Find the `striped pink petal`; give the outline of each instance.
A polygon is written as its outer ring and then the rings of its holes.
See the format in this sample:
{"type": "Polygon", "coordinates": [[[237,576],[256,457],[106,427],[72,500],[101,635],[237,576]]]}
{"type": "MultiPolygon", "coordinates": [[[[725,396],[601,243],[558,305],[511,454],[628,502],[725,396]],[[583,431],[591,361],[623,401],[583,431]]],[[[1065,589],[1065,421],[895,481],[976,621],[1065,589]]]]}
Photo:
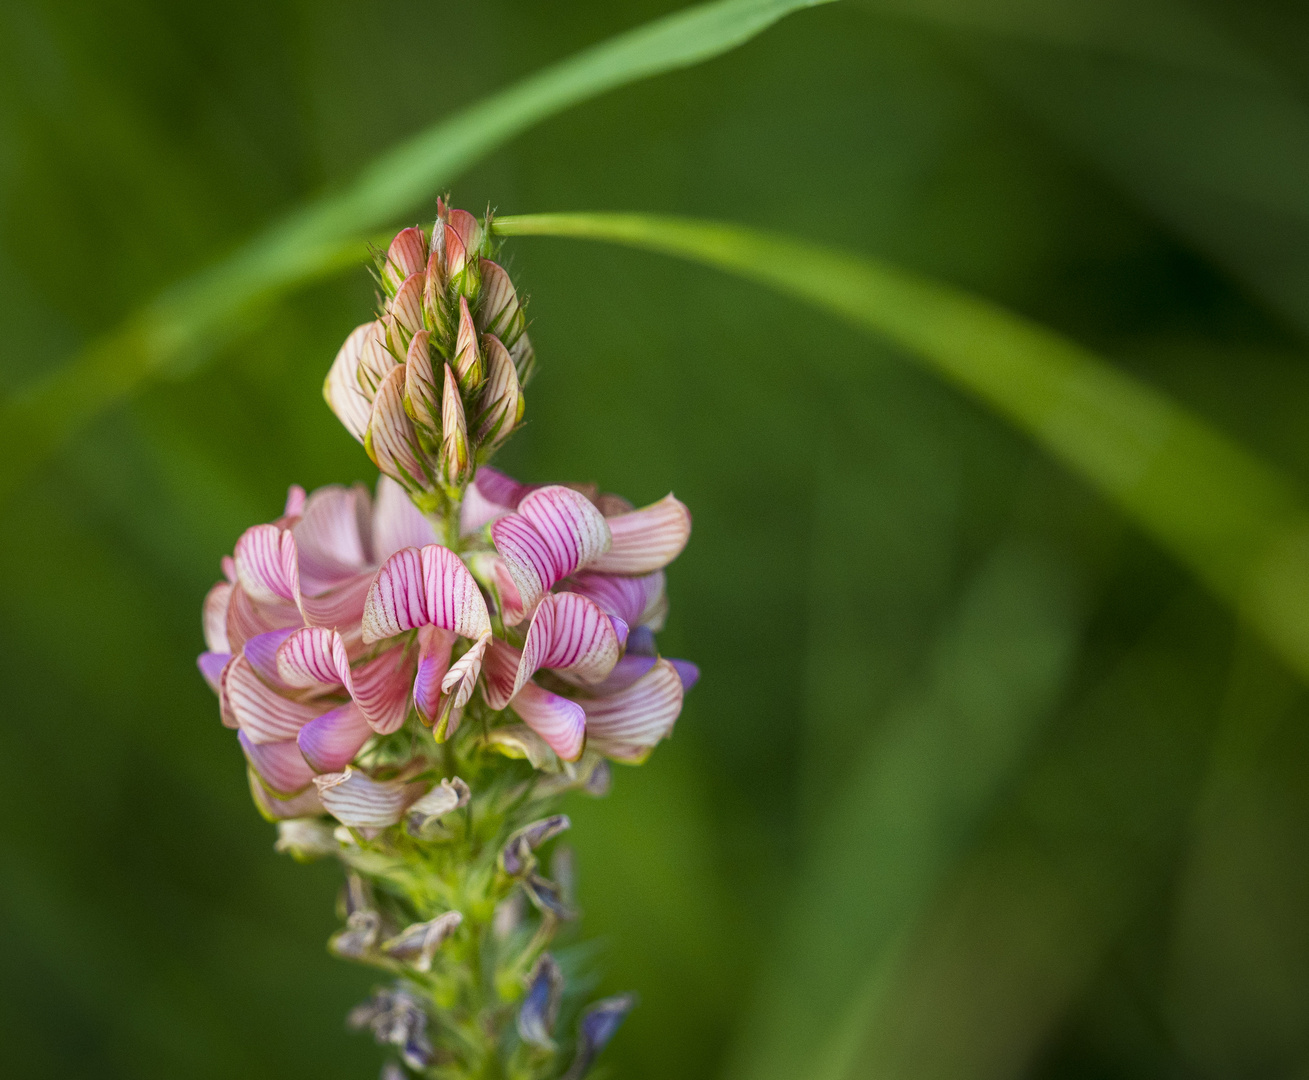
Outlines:
{"type": "Polygon", "coordinates": [[[658,660],[646,674],[624,690],[607,697],[583,700],[579,703],[585,712],[588,737],[593,748],[617,760],[640,761],[657,742],[669,735],[681,710],[684,690],[681,679],[672,664],[665,660],[658,660]]]}
{"type": "Polygon", "coordinates": [[[350,663],[343,640],[338,632],[321,627],[306,627],[288,634],[276,649],[275,663],[278,675],[289,687],[325,690],[334,687],[351,687],[350,663]]]}
{"type": "Polygon", "coordinates": [[[586,715],[578,703],[540,688],[534,682],[527,682],[519,691],[510,704],[519,717],[534,731],[565,761],[575,761],[580,757],[586,741],[586,715]]]}
{"type": "Polygon", "coordinates": [[[308,595],[321,593],[360,573],[369,563],[368,541],[371,515],[370,499],[367,490],[361,486],[346,488],[337,484],[316,489],[307,499],[300,519],[291,530],[297,550],[301,589],[308,595]]]}
{"type": "Polygon", "coordinates": [[[494,710],[505,709],[518,687],[517,677],[522,658],[522,652],[498,638],[493,638],[484,657],[483,666],[483,695],[489,707],[494,710]]]}
{"type": "Polygon", "coordinates": [[[451,697],[453,708],[460,709],[466,705],[471,696],[480,674],[483,658],[492,637],[489,626],[467,651],[456,661],[452,664],[443,678],[441,686],[442,692],[451,697]]]}
{"type": "Polygon", "coordinates": [[[358,388],[372,406],[382,383],[400,362],[390,349],[388,339],[394,320],[389,316],[372,324],[373,331],[364,336],[357,371],[358,388]]]}
{"type": "Polygon", "coordinates": [[[253,636],[246,641],[242,651],[243,658],[249,662],[259,676],[277,691],[289,693],[294,690],[293,686],[284,680],[278,669],[278,650],[288,637],[296,632],[294,628],[282,628],[253,636]]]}
{"type": "Polygon", "coordinates": [[[383,562],[396,552],[405,547],[421,547],[434,542],[437,538],[432,524],[418,509],[401,486],[389,477],[384,475],[379,478],[372,522],[374,557],[377,562],[383,562]]]}
{"type": "Polygon", "coordinates": [[[255,604],[240,585],[234,585],[229,598],[226,625],[228,639],[232,651],[240,651],[248,641],[259,635],[275,629],[302,626],[304,621],[302,615],[294,603],[280,600],[272,604],[255,604]]]}
{"type": "Polygon", "coordinates": [[[408,715],[410,690],[414,677],[412,655],[407,649],[389,649],[378,657],[360,664],[351,672],[353,684],[350,688],[352,698],[374,731],[380,734],[388,734],[400,728],[408,715]]]}
{"type": "Polygon", "coordinates": [[[380,272],[384,284],[393,289],[398,287],[405,279],[416,272],[424,269],[428,258],[428,242],[423,230],[417,227],[410,227],[399,232],[391,242],[380,272]]]}
{"type": "Polygon", "coordinates": [[[292,739],[304,725],[314,718],[321,707],[298,702],[282,696],[260,679],[245,656],[238,656],[228,665],[222,686],[228,707],[237,724],[254,743],[266,743],[292,739]]]}
{"type": "Polygon", "coordinates": [[[539,669],[544,667],[570,675],[585,683],[597,683],[609,675],[618,660],[621,648],[613,622],[591,599],[572,593],[558,593],[545,596],[537,609],[525,639],[517,680],[519,688],[539,669]]]}
{"type": "Polygon", "coordinates": [[[238,739],[248,761],[268,788],[275,793],[288,796],[296,794],[309,786],[315,774],[294,740],[265,743],[255,743],[243,732],[238,732],[238,739]]]}
{"type": "Polygon", "coordinates": [[[323,714],[304,726],[297,735],[296,744],[304,759],[318,772],[332,773],[345,768],[372,734],[373,730],[355,703],[348,703],[323,714]]]}
{"type": "Polygon", "coordinates": [[[413,701],[423,720],[430,725],[435,722],[439,712],[442,694],[441,683],[450,666],[451,650],[457,636],[454,632],[429,625],[418,629],[419,655],[413,690],[413,701]]]}
{"type": "Polygon", "coordinates": [[[592,560],[591,569],[602,572],[632,575],[649,573],[664,567],[681,553],[689,539],[691,528],[691,514],[685,506],[671,494],[658,502],[644,508],[606,519],[613,541],[607,552],[592,560]]]}
{"type": "Polygon", "coordinates": [[[585,496],[571,489],[555,485],[534,490],[521,500],[517,513],[500,518],[491,525],[493,540],[520,595],[525,611],[531,612],[542,595],[560,580],[593,562],[609,548],[610,536],[605,520],[585,496]]]}
{"type": "Polygon", "coordinates": [[[425,625],[434,625],[474,639],[490,629],[489,613],[477,584],[459,557],[448,549],[434,543],[420,548],[406,548],[391,556],[378,572],[369,591],[363,615],[363,640],[373,642],[425,625]]]}
{"type": "Polygon", "coordinates": [[[406,346],[412,337],[423,328],[423,313],[422,306],[425,284],[425,273],[420,269],[406,277],[387,306],[388,313],[393,316],[395,323],[403,333],[403,342],[406,346]]]}
{"type": "Polygon", "coordinates": [[[421,792],[421,785],[407,785],[398,781],[375,781],[363,773],[347,767],[344,771],[316,777],[313,781],[324,807],[343,824],[355,828],[384,828],[399,821],[405,809],[421,792]]]}
{"type": "Polygon", "coordinates": [[[475,532],[494,520],[515,510],[524,496],[532,490],[530,486],[522,484],[497,469],[484,465],[478,469],[473,481],[467,488],[461,510],[461,532],[466,535],[475,532]]]}
{"type": "Polygon", "coordinates": [[[329,591],[317,596],[300,596],[300,607],[306,623],[319,626],[350,628],[358,626],[363,615],[364,607],[372,579],[372,573],[365,572],[347,580],[329,591]]]}
{"type": "Polygon", "coordinates": [[[248,778],[252,797],[258,810],[267,820],[275,821],[320,815],[325,812],[316,788],[311,786],[298,795],[288,799],[281,799],[274,796],[261,781],[253,768],[248,768],[248,778]]]}
{"type": "Polygon", "coordinates": [[[246,530],[237,542],[234,553],[235,564],[239,585],[255,603],[275,604],[279,601],[294,603],[298,601],[300,589],[297,548],[292,533],[273,525],[256,525],[246,530]]]}
{"type": "Polygon", "coordinates": [[[628,688],[652,669],[658,660],[656,656],[636,655],[629,653],[618,661],[608,676],[601,682],[587,687],[588,693],[598,698],[610,696],[628,688]]]}
{"type": "Polygon", "coordinates": [[[399,365],[391,370],[379,387],[374,403],[365,441],[365,448],[379,469],[401,483],[419,486],[423,484],[425,476],[421,450],[412,420],[405,411],[403,401],[406,376],[405,365],[399,365]]]}
{"type": "Polygon", "coordinates": [[[366,341],[380,333],[380,324],[372,322],[356,327],[341,347],[324,383],[323,394],[329,406],[346,428],[359,442],[363,442],[371,412],[371,401],[361,387],[359,372],[361,358],[366,341]]]}
{"type": "Polygon", "coordinates": [[[216,694],[220,694],[221,690],[223,671],[232,658],[230,653],[209,651],[199,655],[197,665],[206,682],[216,694]]]}
{"type": "Polygon", "coordinates": [[[440,395],[433,369],[430,348],[430,331],[420,329],[412,338],[406,356],[406,373],[405,394],[408,400],[411,414],[417,423],[435,434],[441,430],[440,395]]]}
{"type": "Polygon", "coordinates": [[[642,625],[657,607],[664,589],[664,575],[661,570],[638,578],[584,571],[573,576],[566,586],[570,591],[589,597],[609,614],[620,618],[631,627],[642,625]]]}
{"type": "Polygon", "coordinates": [[[227,582],[220,582],[211,588],[204,601],[202,620],[203,630],[207,648],[212,652],[230,652],[231,648],[227,633],[227,610],[233,586],[227,582]]]}
{"type": "Polygon", "coordinates": [[[507,272],[498,264],[483,258],[480,262],[481,285],[477,315],[478,328],[484,333],[494,335],[502,340],[513,341],[521,334],[525,319],[512,282],[507,272]]]}
{"type": "Polygon", "coordinates": [[[306,494],[304,488],[297,484],[292,484],[288,489],[287,497],[284,505],[283,520],[297,518],[303,514],[306,502],[306,494]]]}

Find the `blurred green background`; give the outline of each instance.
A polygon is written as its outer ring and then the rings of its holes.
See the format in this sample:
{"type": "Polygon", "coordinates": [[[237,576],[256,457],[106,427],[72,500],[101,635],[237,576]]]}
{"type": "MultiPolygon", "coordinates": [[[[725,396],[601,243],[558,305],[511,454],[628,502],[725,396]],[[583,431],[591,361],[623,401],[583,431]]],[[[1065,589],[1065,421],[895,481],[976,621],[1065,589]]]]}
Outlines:
{"type": "MultiPolygon", "coordinates": [[[[615,1077],[748,1080],[1309,1076],[1309,713],[1303,687],[1162,551],[1004,422],[865,336],[752,285],[646,254],[554,239],[516,239],[504,254],[529,304],[542,371],[529,391],[529,422],[497,462],[525,480],[593,480],[642,504],[673,489],[695,512],[694,541],[669,573],[673,612],[662,645],[704,671],[671,740],[641,769],[618,768],[609,798],[570,806],[584,920],[608,991],[638,989],[642,1002],[604,1058],[615,1077]]],[[[727,218],[883,256],[995,299],[1069,334],[1192,408],[1300,481],[1309,480],[1309,8],[1284,0],[866,0],[799,13],[724,58],[611,93],[539,125],[451,184],[454,203],[479,211],[648,210],[727,218]]],[[[10,1077],[355,1077],[375,1074],[380,1052],[342,1023],[374,978],[325,954],[339,870],[291,863],[250,805],[240,754],[195,669],[201,599],[242,529],[277,515],[287,486],[371,479],[375,471],[323,404],[318,388],[338,345],[374,302],[362,267],[298,293],[85,428],[3,504],[0,569],[0,1056],[10,1077]]],[[[10,395],[313,193],[344,182],[399,138],[547,64],[677,6],[666,2],[347,0],[10,0],[0,7],[0,390],[10,395]]]]}

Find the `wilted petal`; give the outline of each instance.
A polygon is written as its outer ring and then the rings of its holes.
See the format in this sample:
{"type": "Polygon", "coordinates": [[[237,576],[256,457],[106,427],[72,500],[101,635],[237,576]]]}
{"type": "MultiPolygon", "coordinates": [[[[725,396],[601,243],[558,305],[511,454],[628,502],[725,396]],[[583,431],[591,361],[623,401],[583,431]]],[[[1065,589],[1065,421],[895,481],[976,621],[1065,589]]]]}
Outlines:
{"type": "Polygon", "coordinates": [[[526,980],[527,990],[517,1018],[517,1029],[520,1037],[523,1041],[544,1049],[554,1049],[554,1044],[551,1038],[558,1015],[564,984],[563,974],[557,963],[549,953],[543,953],[538,958],[526,980]]]}
{"type": "Polygon", "coordinates": [[[363,615],[363,641],[373,642],[425,625],[434,625],[474,640],[490,630],[490,621],[485,602],[471,574],[457,555],[440,545],[432,544],[419,549],[406,548],[393,555],[378,572],[369,591],[363,615]]]}
{"type": "Polygon", "coordinates": [[[510,705],[523,721],[533,730],[565,761],[574,761],[580,757],[586,741],[586,714],[578,703],[543,689],[529,681],[515,695],[510,705]]]}
{"type": "Polygon", "coordinates": [[[427,972],[431,970],[433,958],[440,945],[463,923],[462,915],[457,911],[449,911],[429,921],[413,924],[382,944],[382,951],[393,958],[407,962],[418,971],[427,972]]]}
{"type": "Polygon", "coordinates": [[[365,344],[370,339],[381,335],[381,324],[375,321],[357,327],[349,336],[339,351],[324,383],[323,394],[329,406],[346,428],[359,442],[363,443],[371,413],[371,400],[362,389],[359,374],[361,358],[365,344]]]}
{"type": "Polygon", "coordinates": [[[559,762],[554,752],[538,734],[524,724],[517,723],[493,728],[485,737],[485,744],[507,757],[520,760],[525,759],[537,770],[558,769],[559,762]]]}
{"type": "Polygon", "coordinates": [[[585,496],[568,488],[556,485],[537,489],[523,498],[516,513],[499,519],[491,525],[493,540],[519,592],[525,610],[530,612],[543,594],[557,582],[596,560],[609,547],[610,539],[605,520],[585,496]]]}
{"type": "Polygon", "coordinates": [[[315,717],[322,707],[298,702],[280,695],[259,677],[250,663],[244,656],[237,656],[227,668],[222,688],[229,708],[242,731],[255,743],[271,743],[295,738],[301,728],[315,717]]]}
{"type": "Polygon", "coordinates": [[[238,738],[242,749],[250,765],[259,775],[263,782],[271,791],[288,796],[294,795],[304,790],[313,779],[315,772],[304,758],[294,740],[265,743],[254,743],[242,732],[238,732],[238,738]]]}
{"type": "Polygon", "coordinates": [[[221,693],[221,689],[223,670],[231,659],[231,653],[210,652],[201,653],[197,660],[198,667],[206,682],[215,693],[221,693]]]}
{"type": "Polygon", "coordinates": [[[449,668],[452,648],[457,636],[454,632],[429,625],[418,629],[419,655],[413,690],[414,703],[425,723],[433,724],[438,715],[442,693],[441,683],[449,668]]]}
{"type": "Polygon", "coordinates": [[[358,707],[351,702],[326,712],[307,724],[299,731],[296,741],[303,757],[320,773],[333,773],[346,767],[374,732],[358,707]]]}
{"type": "Polygon", "coordinates": [[[670,734],[681,709],[684,691],[681,678],[671,662],[659,659],[647,673],[627,688],[609,696],[579,701],[585,712],[588,735],[592,747],[618,760],[634,761],[643,759],[658,741],[670,734]]]}
{"type": "Polygon", "coordinates": [[[425,481],[425,472],[422,462],[422,454],[413,423],[404,409],[403,400],[406,374],[404,365],[399,365],[391,371],[381,383],[374,403],[364,447],[374,462],[384,473],[403,484],[421,487],[425,481]]]}
{"type": "Polygon", "coordinates": [[[372,524],[374,557],[377,562],[383,562],[396,552],[405,547],[420,547],[435,542],[437,538],[432,524],[413,503],[402,487],[388,476],[379,477],[372,524]]]}
{"type": "Polygon", "coordinates": [[[560,1080],[582,1080],[590,1068],[595,1058],[609,1042],[635,1004],[635,995],[625,994],[603,999],[587,1008],[579,1021],[576,1055],[572,1064],[560,1080]]]}
{"type": "Polygon", "coordinates": [[[648,573],[662,568],[678,556],[685,547],[691,533],[691,514],[685,506],[671,494],[654,504],[631,512],[606,519],[612,538],[611,546],[591,563],[591,569],[601,572],[634,575],[648,573]]]}
{"type": "Polygon", "coordinates": [[[346,488],[338,484],[316,489],[307,499],[300,519],[291,530],[296,545],[301,589],[311,595],[323,592],[360,573],[369,562],[367,540],[370,529],[371,508],[367,490],[361,486],[346,488]]]}
{"type": "Polygon", "coordinates": [[[585,683],[596,683],[608,676],[619,658],[621,647],[613,621],[592,600],[574,593],[546,594],[539,604],[525,639],[517,681],[519,687],[541,667],[557,670],[585,683]]]}
{"type": "Polygon", "coordinates": [[[531,873],[522,883],[524,893],[534,906],[543,912],[565,921],[576,918],[577,912],[570,906],[560,886],[536,873],[531,873]]]}
{"type": "Polygon", "coordinates": [[[428,244],[426,235],[421,228],[411,227],[403,230],[396,235],[388,249],[379,273],[387,290],[396,290],[405,279],[425,268],[428,258],[428,244]]]}
{"type": "Polygon", "coordinates": [[[220,582],[212,587],[206,596],[203,607],[202,622],[205,641],[209,651],[216,653],[232,652],[227,633],[227,613],[232,586],[229,582],[220,582]]]}
{"type": "Polygon", "coordinates": [[[249,528],[238,540],[233,554],[239,585],[254,602],[264,604],[275,604],[279,602],[297,603],[300,595],[298,554],[293,534],[274,525],[259,525],[249,528]]]}
{"type": "Polygon", "coordinates": [[[444,779],[410,806],[406,812],[406,829],[411,835],[422,838],[445,815],[465,806],[471,798],[471,792],[466,782],[458,777],[444,779]]]}
{"type": "Polygon", "coordinates": [[[292,798],[283,800],[275,797],[266,789],[253,768],[248,768],[248,780],[253,800],[262,816],[267,820],[274,821],[311,816],[325,812],[316,788],[312,786],[292,798]]]}
{"type": "MultiPolygon", "coordinates": [[[[339,846],[333,834],[333,828],[318,818],[295,818],[278,822],[278,838],[274,845],[274,851],[290,854],[299,861],[309,861],[337,853],[339,846]]],[[[316,789],[312,794],[317,798],[316,789]]]]}
{"type": "Polygon", "coordinates": [[[412,797],[411,786],[397,781],[375,781],[363,773],[347,767],[344,771],[316,777],[313,782],[317,788],[325,808],[343,824],[353,828],[384,828],[398,822],[412,797]]]}

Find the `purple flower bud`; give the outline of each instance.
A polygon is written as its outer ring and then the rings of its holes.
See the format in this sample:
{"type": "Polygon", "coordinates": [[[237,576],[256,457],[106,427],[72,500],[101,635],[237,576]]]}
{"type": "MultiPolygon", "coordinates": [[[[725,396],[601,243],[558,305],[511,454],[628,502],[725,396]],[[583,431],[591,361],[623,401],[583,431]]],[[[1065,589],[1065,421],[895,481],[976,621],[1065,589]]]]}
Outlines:
{"type": "Polygon", "coordinates": [[[529,874],[523,882],[524,893],[538,910],[562,921],[569,921],[577,917],[577,911],[569,905],[559,886],[534,872],[529,874]]]}
{"type": "Polygon", "coordinates": [[[562,973],[557,963],[549,953],[543,953],[537,960],[526,979],[527,992],[517,1018],[517,1028],[520,1038],[525,1042],[546,1050],[555,1049],[552,1036],[559,1010],[564,982],[562,973]]]}
{"type": "Polygon", "coordinates": [[[568,829],[572,823],[566,815],[559,814],[535,821],[521,828],[511,835],[500,855],[500,864],[506,873],[512,876],[518,876],[528,871],[536,863],[532,852],[544,843],[568,829]]]}
{"type": "Polygon", "coordinates": [[[627,1014],[636,1004],[635,994],[624,994],[597,1001],[585,1010],[579,1022],[577,1046],[574,1061],[560,1080],[582,1080],[598,1054],[602,1051],[621,1025],[627,1014]]]}
{"type": "Polygon", "coordinates": [[[431,971],[433,959],[438,949],[462,923],[464,917],[457,911],[450,911],[425,922],[413,924],[382,944],[381,950],[392,958],[407,962],[419,972],[431,971]]]}
{"type": "Polygon", "coordinates": [[[433,1050],[427,1037],[428,1015],[414,996],[402,988],[379,990],[371,1000],[355,1007],[347,1017],[347,1025],[355,1031],[370,1027],[378,1044],[390,1044],[400,1049],[402,1060],[412,1069],[421,1070],[432,1062],[433,1050]]]}

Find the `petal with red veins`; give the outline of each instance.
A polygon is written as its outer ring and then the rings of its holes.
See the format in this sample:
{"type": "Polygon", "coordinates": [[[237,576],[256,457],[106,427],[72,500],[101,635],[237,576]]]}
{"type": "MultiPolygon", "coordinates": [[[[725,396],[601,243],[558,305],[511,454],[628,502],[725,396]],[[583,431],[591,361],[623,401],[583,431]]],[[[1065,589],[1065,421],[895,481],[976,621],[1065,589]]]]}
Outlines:
{"type": "Polygon", "coordinates": [[[363,614],[363,640],[373,642],[425,625],[434,625],[474,639],[490,629],[490,621],[485,602],[472,575],[456,554],[440,545],[431,544],[421,548],[406,548],[391,556],[373,579],[363,614]]]}
{"type": "Polygon", "coordinates": [[[279,672],[278,657],[278,650],[285,641],[297,631],[293,628],[284,628],[255,635],[246,641],[242,651],[244,657],[264,680],[279,691],[288,691],[293,689],[293,684],[287,683],[279,672]]]}
{"type": "Polygon", "coordinates": [[[316,489],[308,498],[299,521],[291,530],[297,549],[301,588],[308,595],[321,593],[360,573],[369,563],[368,541],[371,513],[368,491],[360,485],[351,488],[335,485],[316,489]]]}
{"type": "Polygon", "coordinates": [[[422,719],[429,725],[433,723],[438,715],[442,693],[441,683],[450,666],[451,650],[457,636],[454,632],[429,625],[421,628],[418,633],[419,647],[418,665],[413,687],[413,699],[422,719]]]}
{"type": "Polygon", "coordinates": [[[685,506],[671,494],[658,502],[638,510],[606,519],[612,538],[611,547],[591,562],[591,568],[601,572],[632,575],[645,574],[662,568],[678,556],[685,547],[691,533],[691,514],[685,506]]]}
{"type": "Polygon", "coordinates": [[[557,670],[586,683],[597,683],[609,675],[618,660],[621,648],[613,622],[592,600],[574,593],[545,595],[538,607],[525,639],[516,685],[520,687],[541,667],[557,670]]]}
{"type": "Polygon", "coordinates": [[[465,535],[476,531],[497,518],[514,511],[522,500],[532,489],[493,467],[483,465],[477,471],[472,483],[467,488],[461,510],[461,532],[465,535]]]}
{"type": "Polygon", "coordinates": [[[491,631],[489,627],[461,657],[452,664],[443,678],[441,688],[443,693],[451,696],[453,708],[460,709],[466,705],[471,696],[481,671],[483,657],[492,638],[491,631]]]}
{"type": "Polygon", "coordinates": [[[423,230],[417,227],[411,227],[400,231],[393,239],[386,254],[380,273],[384,284],[390,288],[397,288],[408,277],[425,268],[428,257],[428,242],[423,230]]]}
{"type": "Polygon", "coordinates": [[[263,604],[275,604],[280,601],[294,603],[298,600],[300,588],[297,550],[293,534],[274,525],[256,525],[246,530],[237,542],[234,553],[238,582],[252,601],[263,604]]]}
{"type": "Polygon", "coordinates": [[[375,560],[382,562],[404,547],[421,547],[434,542],[437,538],[432,524],[418,509],[401,486],[389,477],[381,476],[378,482],[376,499],[374,505],[372,528],[375,560]]]}
{"type": "Polygon", "coordinates": [[[658,660],[646,674],[624,690],[606,697],[582,700],[580,704],[585,713],[588,735],[592,747],[618,760],[640,761],[658,741],[669,735],[681,710],[684,691],[682,681],[673,665],[665,660],[658,660]]]}
{"type": "Polygon", "coordinates": [[[405,809],[421,791],[421,785],[407,785],[398,781],[375,781],[362,772],[347,767],[344,771],[316,777],[314,782],[324,807],[342,823],[352,828],[384,828],[399,821],[405,809]]]}
{"type": "Polygon", "coordinates": [[[388,734],[401,728],[408,713],[410,688],[415,677],[411,654],[406,649],[395,648],[357,666],[351,673],[353,684],[351,691],[354,701],[373,730],[380,734],[388,734]]]}
{"type": "Polygon", "coordinates": [[[304,624],[303,616],[293,602],[279,601],[272,604],[256,604],[239,584],[233,586],[229,599],[226,624],[227,635],[232,651],[240,651],[248,641],[261,634],[280,628],[295,628],[304,624]]]}
{"type": "Polygon", "coordinates": [[[380,336],[381,328],[379,322],[372,322],[356,327],[341,347],[324,383],[323,394],[329,406],[346,428],[359,442],[363,442],[371,412],[371,400],[362,390],[359,375],[360,363],[365,344],[370,338],[380,336]]]}
{"type": "Polygon", "coordinates": [[[320,815],[325,812],[316,788],[311,786],[296,796],[286,800],[275,797],[264,785],[253,768],[248,768],[248,779],[253,800],[262,816],[271,821],[276,821],[320,815]]]}
{"type": "Polygon", "coordinates": [[[365,572],[347,580],[329,591],[318,596],[302,596],[300,603],[306,623],[319,626],[351,628],[358,626],[362,618],[366,599],[374,575],[365,572]]]}
{"type": "Polygon", "coordinates": [[[275,655],[276,670],[280,679],[291,687],[325,690],[334,687],[351,687],[350,664],[343,640],[338,632],[321,627],[307,627],[291,632],[277,647],[275,655]]]}
{"type": "Polygon", "coordinates": [[[227,582],[220,582],[211,588],[204,601],[202,621],[205,641],[210,652],[230,652],[231,648],[227,633],[227,610],[233,586],[227,582]]]}
{"type": "Polygon", "coordinates": [[[406,356],[406,371],[405,394],[408,401],[411,414],[416,422],[433,434],[441,431],[440,396],[432,366],[430,347],[430,331],[420,329],[412,338],[406,356]]]}
{"type": "Polygon", "coordinates": [[[391,370],[379,387],[374,403],[365,441],[365,448],[376,465],[387,475],[403,483],[422,484],[425,476],[421,450],[413,423],[405,411],[403,402],[406,373],[404,364],[391,370]]]}
{"type": "Polygon", "coordinates": [[[304,726],[295,738],[298,751],[316,772],[335,772],[346,767],[374,732],[355,703],[347,703],[323,714],[304,726]]]}
{"type": "Polygon", "coordinates": [[[268,788],[279,794],[291,796],[305,789],[312,781],[315,771],[308,763],[294,740],[265,743],[255,743],[243,732],[238,732],[238,739],[248,761],[268,788]]]}
{"type": "Polygon", "coordinates": [[[500,518],[491,525],[493,540],[519,593],[526,612],[531,612],[544,593],[560,580],[591,563],[608,549],[610,541],[608,527],[599,512],[584,495],[565,487],[555,485],[534,490],[523,498],[516,513],[500,518]]]}
{"type": "Polygon", "coordinates": [[[223,670],[231,659],[231,654],[224,652],[209,651],[199,655],[197,665],[205,681],[215,693],[221,693],[221,689],[223,670]]]}
{"type": "Polygon", "coordinates": [[[529,681],[516,694],[510,706],[529,727],[534,731],[564,760],[573,761],[580,757],[586,741],[586,714],[578,703],[543,689],[529,681]]]}
{"type": "Polygon", "coordinates": [[[388,313],[393,316],[396,324],[403,332],[403,338],[405,345],[419,331],[423,329],[423,317],[422,306],[425,284],[425,273],[421,268],[407,276],[388,305],[388,313]]]}
{"type": "Polygon", "coordinates": [[[223,684],[223,690],[231,713],[239,726],[254,743],[265,743],[292,739],[304,725],[314,718],[322,707],[298,702],[282,696],[260,679],[248,660],[238,655],[227,668],[223,684]]]}
{"type": "Polygon", "coordinates": [[[503,709],[514,695],[517,683],[517,677],[522,658],[522,652],[498,638],[492,638],[483,662],[483,695],[489,707],[495,710],[503,709]]]}

